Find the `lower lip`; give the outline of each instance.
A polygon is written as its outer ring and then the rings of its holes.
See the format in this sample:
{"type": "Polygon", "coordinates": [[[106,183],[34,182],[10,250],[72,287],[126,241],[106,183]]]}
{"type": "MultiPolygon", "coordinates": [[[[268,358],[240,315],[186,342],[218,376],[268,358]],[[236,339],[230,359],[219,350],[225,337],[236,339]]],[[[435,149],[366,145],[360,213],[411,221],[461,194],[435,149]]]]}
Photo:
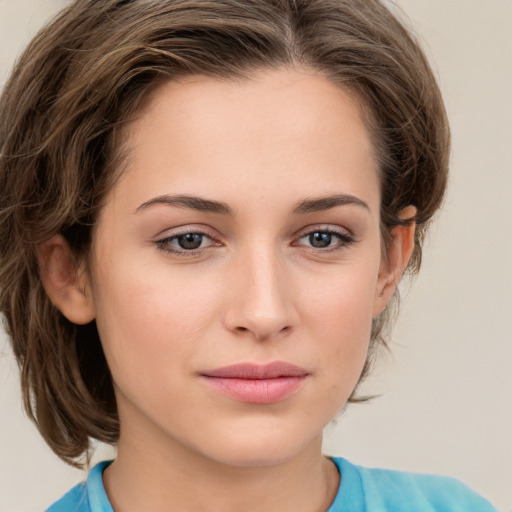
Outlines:
{"type": "Polygon", "coordinates": [[[256,404],[270,404],[279,402],[286,399],[299,389],[307,376],[295,376],[264,379],[250,379],[228,378],[201,376],[207,383],[221,393],[241,402],[256,404]]]}

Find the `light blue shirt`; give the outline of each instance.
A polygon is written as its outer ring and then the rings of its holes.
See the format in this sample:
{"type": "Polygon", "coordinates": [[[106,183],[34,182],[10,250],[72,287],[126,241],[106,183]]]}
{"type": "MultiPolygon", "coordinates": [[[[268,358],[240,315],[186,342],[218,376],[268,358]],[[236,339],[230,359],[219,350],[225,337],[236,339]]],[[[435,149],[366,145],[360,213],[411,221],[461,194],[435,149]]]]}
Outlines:
{"type": "MultiPolygon", "coordinates": [[[[370,469],[354,465],[342,458],[332,458],[341,475],[341,482],[335,500],[327,512],[498,512],[490,503],[457,480],[446,477],[379,469],[370,469]]],[[[102,473],[111,461],[106,461],[98,464],[90,471],[86,482],[78,484],[45,512],[114,512],[110,504],[103,485],[102,473]]]]}

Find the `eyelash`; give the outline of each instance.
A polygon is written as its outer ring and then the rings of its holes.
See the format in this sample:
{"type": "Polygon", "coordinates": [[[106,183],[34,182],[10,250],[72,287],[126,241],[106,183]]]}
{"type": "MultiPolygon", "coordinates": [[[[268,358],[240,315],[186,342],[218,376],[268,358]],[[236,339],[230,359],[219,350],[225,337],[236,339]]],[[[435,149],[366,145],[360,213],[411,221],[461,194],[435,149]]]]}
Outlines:
{"type": "Polygon", "coordinates": [[[319,248],[309,247],[310,252],[319,253],[317,252],[325,253],[329,253],[337,251],[347,247],[355,243],[356,241],[352,236],[344,232],[340,231],[330,228],[314,228],[305,233],[298,238],[299,241],[307,237],[310,237],[315,234],[325,234],[336,237],[338,241],[334,246],[325,248],[319,248]]]}
{"type": "Polygon", "coordinates": [[[155,243],[160,250],[181,256],[190,257],[196,256],[201,253],[201,251],[211,246],[204,248],[200,248],[193,250],[188,250],[181,248],[174,248],[170,245],[172,241],[174,241],[189,234],[198,235],[211,241],[217,246],[222,245],[218,242],[216,242],[214,238],[205,232],[199,230],[189,229],[158,240],[155,243]]]}
{"type": "MultiPolygon", "coordinates": [[[[185,231],[180,232],[155,241],[155,245],[161,250],[173,254],[186,257],[193,257],[201,254],[204,250],[214,246],[222,245],[218,242],[209,234],[199,230],[190,229],[185,231]],[[205,238],[214,243],[206,247],[188,250],[183,248],[174,248],[170,245],[173,241],[190,234],[202,236],[201,245],[205,238]]],[[[334,247],[320,248],[309,247],[309,251],[316,254],[321,253],[329,253],[337,251],[356,243],[356,241],[350,234],[330,228],[313,228],[297,238],[298,241],[318,233],[323,235],[327,234],[335,237],[339,240],[334,247]]],[[[291,245],[302,245],[295,242],[291,245]]]]}

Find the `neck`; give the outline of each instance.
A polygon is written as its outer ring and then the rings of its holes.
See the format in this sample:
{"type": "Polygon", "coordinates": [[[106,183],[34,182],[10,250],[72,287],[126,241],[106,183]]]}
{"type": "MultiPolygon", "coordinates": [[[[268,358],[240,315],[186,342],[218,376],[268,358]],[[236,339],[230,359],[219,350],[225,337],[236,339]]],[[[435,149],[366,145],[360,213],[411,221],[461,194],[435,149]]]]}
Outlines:
{"type": "Polygon", "coordinates": [[[117,458],[104,473],[105,488],[115,512],[129,512],[142,510],[191,512],[201,510],[229,512],[234,511],[261,512],[271,510],[293,510],[297,512],[325,512],[334,499],[339,485],[339,476],[333,463],[321,455],[321,436],[315,439],[296,455],[282,462],[253,466],[233,466],[210,459],[176,442],[158,440],[158,436],[144,436],[151,442],[140,443],[140,437],[122,433],[119,440],[117,458]]]}

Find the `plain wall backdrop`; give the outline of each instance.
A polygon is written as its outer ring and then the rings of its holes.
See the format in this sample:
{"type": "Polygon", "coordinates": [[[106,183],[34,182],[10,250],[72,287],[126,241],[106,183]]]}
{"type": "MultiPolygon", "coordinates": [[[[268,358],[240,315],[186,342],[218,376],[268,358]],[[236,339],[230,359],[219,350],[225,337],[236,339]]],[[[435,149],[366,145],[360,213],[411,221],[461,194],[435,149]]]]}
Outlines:
{"type": "MultiPolygon", "coordinates": [[[[452,171],[447,201],[428,238],[422,271],[411,287],[404,282],[401,312],[392,337],[392,355],[384,354],[366,390],[383,395],[370,404],[350,406],[337,423],[326,428],[325,453],[342,455],[359,464],[455,476],[489,499],[502,512],[512,512],[512,335],[509,326],[512,315],[512,7],[512,0],[401,0],[397,3],[423,43],[440,79],[451,123],[453,138],[452,171]]],[[[17,370],[5,333],[0,334],[0,512],[34,512],[42,510],[86,475],[65,465],[46,446],[22,411],[17,370]]],[[[16,57],[42,24],[68,2],[64,0],[0,0],[0,87],[4,82],[16,57]]],[[[94,460],[113,456],[110,448],[100,447],[94,460]]]]}

